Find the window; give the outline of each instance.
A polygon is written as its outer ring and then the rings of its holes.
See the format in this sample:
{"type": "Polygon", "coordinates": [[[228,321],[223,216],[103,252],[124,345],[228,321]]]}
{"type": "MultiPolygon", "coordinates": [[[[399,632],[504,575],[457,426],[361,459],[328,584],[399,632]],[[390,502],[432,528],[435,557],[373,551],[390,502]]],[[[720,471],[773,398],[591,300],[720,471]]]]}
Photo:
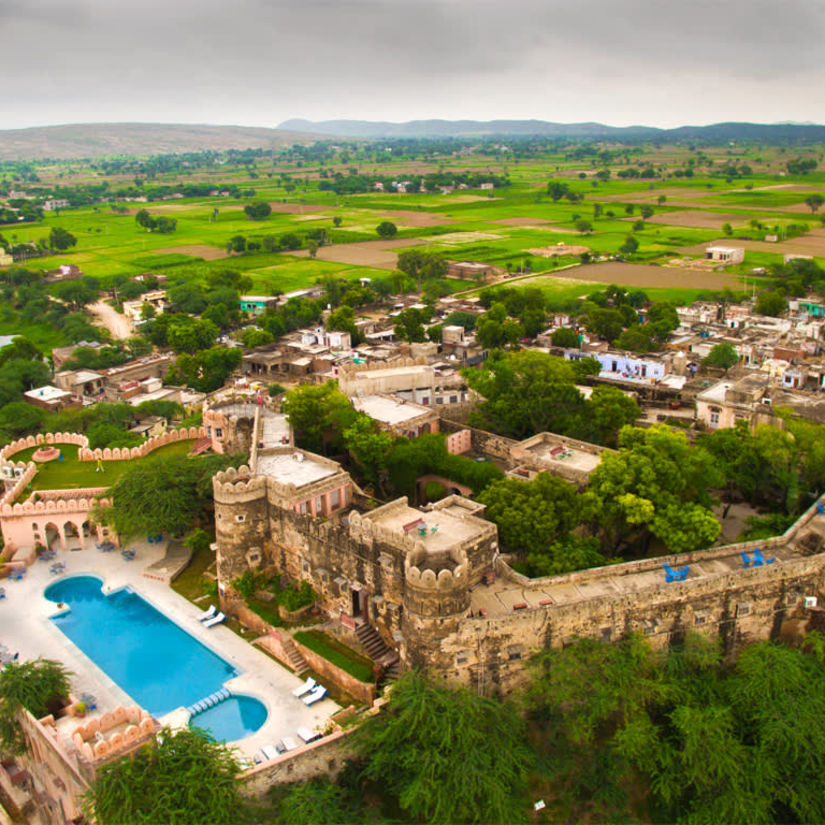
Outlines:
{"type": "Polygon", "coordinates": [[[469,656],[468,651],[462,651],[456,654],[456,665],[458,666],[466,664],[468,660],[469,656]]]}
{"type": "Polygon", "coordinates": [[[298,512],[301,514],[306,514],[307,512],[307,506],[308,502],[304,501],[305,502],[301,502],[298,506],[298,512]]]}
{"type": "Polygon", "coordinates": [[[512,661],[521,660],[524,650],[522,645],[513,645],[507,648],[507,654],[508,660],[512,661]]]}
{"type": "Polygon", "coordinates": [[[450,403],[457,403],[458,399],[458,397],[454,395],[451,395],[450,398],[450,403]]]}
{"type": "Polygon", "coordinates": [[[317,514],[323,512],[323,496],[317,496],[315,500],[315,510],[317,514]]]}
{"type": "Polygon", "coordinates": [[[335,510],[341,506],[341,495],[340,490],[336,489],[330,493],[330,509],[335,510]]]}
{"type": "Polygon", "coordinates": [[[718,410],[711,410],[710,415],[710,422],[711,426],[718,426],[720,421],[720,414],[718,410]]]}
{"type": "Polygon", "coordinates": [[[245,521],[245,515],[243,514],[239,514],[235,516],[235,518],[236,522],[240,523],[245,521]]]}
{"type": "Polygon", "coordinates": [[[436,404],[443,404],[444,402],[444,401],[443,397],[437,397],[436,400],[436,404]]]}
{"type": "Polygon", "coordinates": [[[217,438],[221,438],[223,433],[222,432],[222,428],[216,428],[215,433],[215,434],[217,438]]]}

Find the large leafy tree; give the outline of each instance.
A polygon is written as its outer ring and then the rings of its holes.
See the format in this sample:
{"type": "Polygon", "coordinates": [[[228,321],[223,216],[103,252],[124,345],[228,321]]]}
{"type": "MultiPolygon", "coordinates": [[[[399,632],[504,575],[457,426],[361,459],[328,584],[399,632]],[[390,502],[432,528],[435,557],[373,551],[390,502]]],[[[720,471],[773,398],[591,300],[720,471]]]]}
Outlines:
{"type": "Polygon", "coordinates": [[[487,506],[486,516],[497,525],[501,539],[507,549],[520,553],[527,562],[527,573],[543,575],[566,572],[585,566],[598,565],[606,560],[597,552],[597,543],[574,538],[572,533],[582,522],[594,522],[601,509],[601,501],[591,492],[580,493],[575,485],[549,473],[540,473],[533,482],[510,479],[501,479],[491,484],[478,496],[478,500],[487,506]]]}
{"type": "Polygon", "coordinates": [[[355,421],[357,414],[349,400],[338,388],[335,382],[329,381],[321,385],[301,385],[289,391],[286,395],[283,406],[301,446],[318,453],[322,452],[326,443],[339,440],[343,432],[355,421]]]}
{"type": "Polygon", "coordinates": [[[492,357],[479,369],[466,370],[462,373],[470,387],[485,398],[471,417],[471,422],[498,433],[518,438],[544,431],[550,431],[576,437],[584,433],[585,400],[574,384],[585,375],[598,372],[598,363],[590,359],[574,362],[535,351],[520,351],[509,353],[499,353],[492,357]]]}
{"type": "Polygon", "coordinates": [[[69,688],[69,672],[58,662],[45,659],[37,659],[29,662],[12,662],[0,669],[0,745],[5,750],[18,753],[25,747],[22,733],[16,722],[15,715],[21,709],[28,710],[36,719],[57,711],[61,699],[68,696],[69,688]]]}
{"type": "Polygon", "coordinates": [[[359,412],[348,428],[343,431],[344,444],[348,451],[360,468],[365,478],[370,482],[378,483],[380,471],[386,466],[386,457],[393,444],[393,437],[388,433],[381,431],[376,423],[365,414],[359,412]]]}
{"type": "Polygon", "coordinates": [[[734,345],[728,342],[722,342],[714,346],[706,357],[702,361],[703,366],[707,366],[723,368],[726,372],[733,366],[739,363],[740,357],[734,345]]]}
{"type": "Polygon", "coordinates": [[[388,707],[363,725],[360,734],[360,752],[367,760],[364,776],[380,783],[397,798],[400,807],[417,820],[438,823],[511,822],[523,819],[526,775],[530,765],[523,721],[508,702],[479,696],[464,688],[454,690],[431,682],[416,671],[405,676],[396,684],[388,707]]]}
{"type": "Polygon", "coordinates": [[[121,537],[126,538],[141,533],[163,533],[179,535],[186,531],[212,503],[211,477],[218,471],[241,463],[243,456],[216,456],[194,459],[182,458],[152,459],[134,464],[107,490],[107,497],[111,499],[111,506],[99,509],[96,519],[112,525],[121,537]]]}
{"type": "Polygon", "coordinates": [[[590,477],[590,488],[604,501],[603,538],[609,548],[636,533],[635,538],[645,539],[647,534],[658,536],[672,552],[682,552],[708,546],[718,535],[720,526],[710,511],[712,501],[710,490],[723,484],[724,475],[711,455],[701,447],[691,447],[684,433],[674,433],[664,425],[644,430],[625,427],[619,434],[619,452],[603,454],[601,463],[590,477]]]}
{"type": "Polygon", "coordinates": [[[246,820],[250,805],[242,795],[238,778],[239,766],[232,752],[199,732],[184,728],[173,732],[166,730],[132,757],[112,761],[99,769],[85,800],[90,815],[102,825],[167,823],[171,825],[235,825],[246,820]]]}

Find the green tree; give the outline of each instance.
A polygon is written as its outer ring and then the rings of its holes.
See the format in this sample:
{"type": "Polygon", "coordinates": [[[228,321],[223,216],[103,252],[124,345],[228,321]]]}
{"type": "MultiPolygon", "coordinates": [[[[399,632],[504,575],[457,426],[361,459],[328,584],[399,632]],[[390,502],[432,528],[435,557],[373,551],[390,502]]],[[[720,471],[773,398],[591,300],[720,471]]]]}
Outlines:
{"type": "Polygon", "coordinates": [[[351,423],[343,432],[343,441],[347,450],[360,468],[365,478],[372,483],[378,483],[380,471],[386,467],[386,457],[393,445],[393,437],[389,434],[380,430],[377,424],[365,414],[359,412],[351,423]]]}
{"type": "Polygon", "coordinates": [[[328,777],[320,776],[308,781],[292,783],[288,785],[276,784],[271,786],[268,791],[270,801],[277,812],[274,822],[280,825],[361,825],[365,820],[358,806],[345,789],[331,782],[328,777]]]}
{"type": "Polygon", "coordinates": [[[262,220],[268,218],[271,214],[272,210],[270,204],[264,201],[257,201],[244,206],[244,212],[249,220],[262,220]]]}
{"type": "Polygon", "coordinates": [[[702,365],[706,366],[723,368],[726,372],[732,367],[739,363],[740,357],[734,345],[728,342],[724,342],[714,345],[710,352],[702,361],[702,365]]]}
{"type": "Polygon", "coordinates": [[[586,234],[592,232],[593,228],[592,223],[585,219],[578,219],[575,223],[575,227],[578,232],[582,234],[586,234]]]}
{"type": "Polygon", "coordinates": [[[326,321],[326,329],[349,332],[353,346],[359,344],[362,339],[358,330],[355,324],[355,314],[353,309],[348,306],[341,306],[331,312],[326,321]]]}
{"type": "Polygon", "coordinates": [[[111,506],[99,509],[95,519],[112,526],[124,540],[141,533],[155,533],[159,531],[174,536],[183,534],[212,504],[211,478],[218,471],[241,463],[243,456],[214,455],[197,459],[179,458],[156,458],[132,465],[109,489],[107,494],[111,501],[111,506]]]}
{"type": "Polygon", "coordinates": [[[61,700],[69,697],[69,673],[60,662],[40,658],[26,662],[11,662],[0,669],[0,745],[5,752],[22,753],[26,745],[21,728],[17,725],[16,715],[19,710],[25,709],[38,719],[52,713],[57,713],[61,706],[61,700]]]}
{"type": "Polygon", "coordinates": [[[573,329],[565,327],[554,330],[551,336],[551,341],[554,346],[568,348],[580,348],[580,343],[578,333],[573,329]]]}
{"type": "Polygon", "coordinates": [[[641,206],[640,213],[643,219],[646,220],[653,216],[655,210],[649,205],[646,204],[641,206]]]}
{"type": "Polygon", "coordinates": [[[787,302],[784,296],[778,292],[772,291],[766,291],[759,294],[754,310],[756,314],[774,317],[777,317],[784,313],[787,307],[787,302]]]}
{"type": "MultiPolygon", "coordinates": [[[[531,575],[546,575],[578,569],[576,564],[570,565],[571,546],[581,543],[578,538],[574,541],[572,531],[585,522],[594,522],[601,509],[601,501],[591,492],[580,493],[575,485],[547,472],[542,472],[532,481],[502,479],[491,484],[478,496],[478,500],[487,506],[486,516],[497,525],[502,542],[509,550],[517,552],[527,563],[526,572],[531,575]]],[[[605,559],[596,550],[585,566],[603,564],[605,559]]]]}
{"type": "Polygon", "coordinates": [[[825,200],[821,194],[813,194],[806,198],[804,202],[811,210],[812,214],[816,213],[822,206],[825,200]]]}
{"type": "Polygon", "coordinates": [[[672,432],[668,427],[661,425],[645,430],[624,427],[619,434],[619,452],[603,454],[602,461],[590,477],[590,487],[604,502],[602,523],[604,542],[608,548],[616,548],[621,540],[633,537],[646,541],[649,535],[658,536],[672,552],[682,552],[708,546],[718,535],[720,526],[709,509],[712,503],[710,491],[725,482],[722,472],[712,455],[701,447],[691,447],[685,434],[672,432]]]}
{"type": "Polygon", "coordinates": [[[338,440],[343,432],[353,423],[357,416],[349,400],[338,388],[335,382],[329,381],[321,385],[301,385],[287,392],[283,405],[283,410],[288,416],[299,444],[309,450],[319,453],[323,451],[326,443],[338,440]]]}
{"type": "Polygon", "coordinates": [[[426,336],[423,324],[430,320],[429,314],[421,310],[411,308],[407,308],[398,315],[395,320],[394,332],[397,338],[404,341],[413,342],[425,342],[426,336]]]}
{"type": "Polygon", "coordinates": [[[639,246],[639,241],[632,234],[628,234],[619,249],[619,252],[624,255],[631,255],[635,254],[639,246]]]}
{"type": "Polygon", "coordinates": [[[397,268],[405,274],[415,279],[420,288],[421,282],[442,278],[447,274],[448,265],[444,256],[437,253],[427,252],[413,248],[401,252],[398,257],[397,268]]]}
{"type": "Polygon", "coordinates": [[[234,825],[245,821],[249,810],[249,803],[241,792],[241,785],[237,777],[240,767],[233,752],[200,732],[183,728],[175,731],[165,730],[154,740],[129,758],[113,760],[99,769],[85,800],[89,815],[102,825],[121,825],[125,823],[168,823],[172,825],[234,825]]]}
{"type": "Polygon", "coordinates": [[[508,702],[479,696],[463,687],[453,690],[430,682],[414,671],[404,676],[394,687],[389,705],[384,711],[365,722],[360,731],[360,751],[367,760],[363,775],[379,783],[398,799],[400,807],[415,819],[435,823],[518,822],[523,816],[526,775],[530,765],[523,721],[508,702]]]}
{"type": "Polygon", "coordinates": [[[487,360],[481,368],[461,371],[469,386],[485,398],[472,414],[471,423],[504,435],[521,438],[540,432],[548,431],[576,437],[583,432],[584,399],[574,384],[585,375],[599,372],[599,364],[591,359],[575,362],[534,351],[520,351],[500,354],[487,360]]]}
{"type": "Polygon", "coordinates": [[[390,221],[383,221],[377,226],[376,231],[379,236],[384,239],[394,238],[398,230],[396,225],[390,221]]]}
{"type": "Polygon", "coordinates": [[[595,387],[590,397],[585,403],[585,416],[589,429],[588,439],[604,446],[615,447],[618,442],[618,434],[623,427],[633,425],[642,413],[635,400],[616,387],[599,385],[595,387]]]}
{"type": "Polygon", "coordinates": [[[58,251],[64,251],[76,245],[77,241],[76,237],[67,230],[60,227],[52,227],[48,240],[49,248],[58,251]]]}
{"type": "Polygon", "coordinates": [[[568,194],[570,190],[568,184],[562,181],[557,181],[555,180],[548,183],[547,188],[547,193],[555,203],[560,200],[560,199],[568,194]]]}

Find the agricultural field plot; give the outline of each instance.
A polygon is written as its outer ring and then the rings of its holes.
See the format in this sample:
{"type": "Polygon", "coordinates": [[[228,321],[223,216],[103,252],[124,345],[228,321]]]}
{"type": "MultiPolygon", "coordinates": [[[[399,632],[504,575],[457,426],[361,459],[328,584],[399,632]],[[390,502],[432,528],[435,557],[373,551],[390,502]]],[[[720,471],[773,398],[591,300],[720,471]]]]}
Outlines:
{"type": "MultiPolygon", "coordinates": [[[[690,210],[683,210],[679,211],[662,212],[646,219],[648,223],[663,225],[720,230],[725,223],[729,223],[734,226],[740,223],[745,223],[742,214],[728,213],[718,213],[710,211],[690,210]]],[[[639,219],[635,216],[629,216],[623,220],[632,222],[639,219]]]]}
{"type": "Polygon", "coordinates": [[[481,241],[492,241],[505,240],[507,236],[493,233],[466,231],[468,232],[457,232],[442,234],[437,236],[437,243],[451,246],[475,243],[481,241]]]}
{"type": "MultiPolygon", "coordinates": [[[[419,239],[397,239],[388,241],[384,240],[369,241],[346,244],[334,244],[322,247],[317,250],[316,259],[360,266],[364,266],[384,270],[395,270],[398,256],[394,249],[416,246],[424,243],[419,239]]],[[[292,256],[304,258],[309,256],[309,250],[297,250],[288,254],[292,256]]]]}
{"type": "Polygon", "coordinates": [[[492,220],[489,222],[509,226],[514,227],[535,228],[542,227],[546,224],[550,224],[550,221],[542,218],[522,217],[507,218],[492,220]]]}
{"type": "MultiPolygon", "coordinates": [[[[702,290],[720,290],[726,288],[741,289],[741,281],[737,276],[722,272],[702,272],[652,265],[615,262],[580,265],[567,271],[565,277],[585,282],[592,282],[645,289],[650,288],[702,290]]],[[[544,276],[518,280],[521,286],[541,286],[547,278],[555,281],[555,276],[544,276]]]]}
{"type": "Polygon", "coordinates": [[[717,244],[738,247],[756,252],[771,253],[778,256],[787,254],[809,256],[825,259],[825,228],[813,230],[807,235],[774,243],[754,240],[723,237],[711,242],[685,247],[678,251],[688,254],[699,255],[704,254],[706,246],[717,244]]]}
{"type": "Polygon", "coordinates": [[[415,228],[437,226],[454,223],[453,219],[443,214],[428,212],[421,212],[401,209],[403,210],[393,210],[380,213],[381,218],[399,222],[406,227],[413,227],[415,228]]]}
{"type": "Polygon", "coordinates": [[[203,244],[191,244],[187,245],[158,249],[154,251],[157,254],[178,254],[200,258],[204,260],[209,261],[226,258],[231,255],[225,249],[221,249],[203,244]]]}

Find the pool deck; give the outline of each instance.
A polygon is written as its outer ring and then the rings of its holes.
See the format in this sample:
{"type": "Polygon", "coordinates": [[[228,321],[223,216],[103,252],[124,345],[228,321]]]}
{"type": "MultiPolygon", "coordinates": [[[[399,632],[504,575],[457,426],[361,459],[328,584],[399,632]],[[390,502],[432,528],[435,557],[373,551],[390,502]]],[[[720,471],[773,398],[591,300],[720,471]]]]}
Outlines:
{"type": "MultiPolygon", "coordinates": [[[[265,745],[274,745],[286,735],[295,738],[298,727],[320,730],[339,707],[328,698],[308,708],[291,691],[304,681],[251,645],[252,633],[248,643],[224,626],[206,628],[195,618],[203,611],[162,582],[143,576],[143,569],[163,558],[166,545],[151,545],[144,541],[125,544],[137,551],[135,561],[125,561],[118,551],[103,553],[94,549],[59,552],[51,562],[36,562],[31,565],[25,578],[19,581],[2,580],[6,597],[0,601],[0,642],[25,660],[41,657],[61,661],[71,672],[72,694],[90,693],[97,698],[97,711],[86,715],[86,720],[120,706],[136,703],[48,619],[57,612],[57,606],[42,595],[49,585],[70,576],[93,575],[103,579],[103,592],[118,589],[127,585],[164,614],[232,665],[240,674],[225,683],[232,693],[253,695],[265,704],[269,715],[261,730],[233,744],[243,755],[251,757],[265,745]],[[49,572],[54,562],[63,562],[67,569],[58,577],[49,572]]],[[[164,725],[185,722],[186,712],[174,711],[159,719],[164,725]]]]}

